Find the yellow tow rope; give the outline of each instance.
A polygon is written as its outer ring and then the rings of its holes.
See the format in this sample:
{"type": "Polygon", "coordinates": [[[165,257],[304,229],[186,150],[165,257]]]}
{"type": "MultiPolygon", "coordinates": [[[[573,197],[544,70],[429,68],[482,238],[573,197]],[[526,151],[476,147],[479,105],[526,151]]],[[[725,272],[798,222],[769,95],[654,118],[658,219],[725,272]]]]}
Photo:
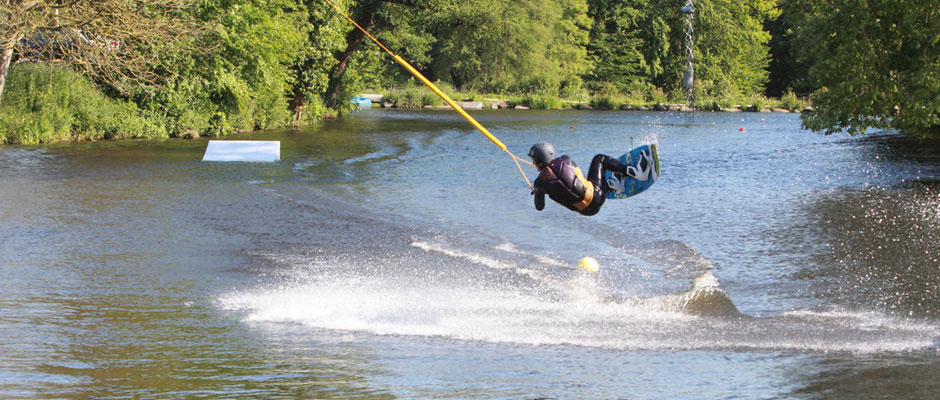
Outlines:
{"type": "Polygon", "coordinates": [[[497,138],[478,122],[453,100],[406,61],[391,51],[338,7],[330,0],[324,0],[329,4],[338,12],[357,28],[361,31],[386,52],[392,56],[394,60],[428,87],[446,103],[456,111],[473,126],[482,133],[502,150],[512,157],[519,171],[524,178],[527,185],[532,189],[532,185],[519,162],[521,161],[532,166],[530,162],[515,155],[497,138]]]}

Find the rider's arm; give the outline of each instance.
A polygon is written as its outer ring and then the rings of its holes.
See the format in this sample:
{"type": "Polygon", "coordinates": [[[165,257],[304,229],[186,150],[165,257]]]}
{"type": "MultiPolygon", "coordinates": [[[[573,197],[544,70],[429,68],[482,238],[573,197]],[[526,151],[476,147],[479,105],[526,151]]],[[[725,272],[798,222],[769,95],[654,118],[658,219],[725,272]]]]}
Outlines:
{"type": "Polygon", "coordinates": [[[540,211],[544,209],[545,203],[545,194],[539,185],[536,185],[534,192],[534,196],[535,208],[540,211]]]}

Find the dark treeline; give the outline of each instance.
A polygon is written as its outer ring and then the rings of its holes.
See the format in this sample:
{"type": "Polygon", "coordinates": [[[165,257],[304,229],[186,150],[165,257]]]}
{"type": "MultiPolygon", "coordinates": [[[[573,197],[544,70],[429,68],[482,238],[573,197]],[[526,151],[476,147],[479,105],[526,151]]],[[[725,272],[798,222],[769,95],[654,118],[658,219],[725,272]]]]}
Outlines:
{"type": "MultiPolygon", "coordinates": [[[[99,138],[217,136],[239,131],[310,123],[349,110],[348,98],[366,89],[385,91],[418,87],[410,75],[343,19],[323,0],[184,0],[120,1],[10,0],[0,4],[0,142],[27,143],[99,138]]],[[[940,24],[938,0],[920,2],[805,0],[694,0],[695,106],[710,109],[761,102],[764,96],[812,98],[814,110],[804,114],[804,125],[817,131],[862,133],[869,127],[899,129],[913,133],[936,132],[940,113],[940,24]]],[[[390,48],[442,86],[468,94],[507,96],[541,96],[585,101],[596,95],[649,103],[684,102],[682,79],[685,66],[683,12],[688,0],[343,0],[335,2],[390,48]]]]}

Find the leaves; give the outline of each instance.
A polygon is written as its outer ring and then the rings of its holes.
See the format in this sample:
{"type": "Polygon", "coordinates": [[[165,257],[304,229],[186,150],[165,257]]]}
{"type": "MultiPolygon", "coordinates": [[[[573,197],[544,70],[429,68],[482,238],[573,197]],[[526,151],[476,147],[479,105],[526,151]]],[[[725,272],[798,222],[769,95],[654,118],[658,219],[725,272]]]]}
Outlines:
{"type": "Polygon", "coordinates": [[[940,1],[902,2],[883,0],[869,1],[793,0],[793,5],[804,11],[795,15],[795,38],[806,43],[798,49],[797,55],[810,65],[809,76],[818,89],[813,96],[815,111],[804,117],[804,126],[829,134],[845,130],[851,134],[865,133],[869,128],[884,129],[897,129],[911,133],[934,132],[940,124],[940,41],[940,1]]]}
{"type": "MultiPolygon", "coordinates": [[[[115,0],[68,2],[38,0],[30,10],[17,1],[0,3],[1,43],[21,43],[10,39],[15,26],[31,32],[44,26],[93,26],[102,39],[120,38],[119,51],[104,50],[63,59],[63,64],[78,68],[112,96],[132,99],[150,116],[161,121],[174,136],[190,131],[215,135],[240,130],[284,125],[306,108],[309,121],[324,114],[324,95],[345,105],[345,96],[363,89],[411,85],[411,77],[368,40],[341,64],[335,56],[347,50],[347,36],[354,28],[322,0],[160,0],[151,1],[115,0]],[[54,5],[65,5],[57,18],[52,10],[54,5]]],[[[465,90],[539,96],[583,96],[585,89],[611,96],[664,100],[679,92],[684,65],[683,0],[341,0],[338,5],[352,14],[373,16],[370,32],[432,79],[465,90]]],[[[905,13],[885,0],[871,2],[866,15],[832,0],[784,0],[787,9],[804,11],[798,20],[809,28],[794,35],[793,42],[813,38],[800,60],[813,60],[811,72],[825,90],[816,94],[820,119],[807,124],[882,124],[888,120],[907,125],[937,122],[937,103],[914,100],[940,97],[937,62],[925,57],[938,47],[936,10],[916,4],[919,13],[905,13]],[[836,104],[848,96],[858,98],[846,112],[827,114],[826,104],[836,104]],[[832,29],[867,17],[864,29],[832,29]],[[850,73],[862,78],[839,83],[839,73],[850,73]],[[888,112],[889,117],[865,118],[875,110],[888,112]],[[859,54],[868,54],[871,62],[859,62],[859,54]],[[901,92],[911,94],[907,99],[893,94],[901,92]]],[[[761,93],[767,81],[769,35],[763,23],[778,16],[777,0],[700,0],[695,2],[696,95],[717,98],[748,98],[761,93]]]]}

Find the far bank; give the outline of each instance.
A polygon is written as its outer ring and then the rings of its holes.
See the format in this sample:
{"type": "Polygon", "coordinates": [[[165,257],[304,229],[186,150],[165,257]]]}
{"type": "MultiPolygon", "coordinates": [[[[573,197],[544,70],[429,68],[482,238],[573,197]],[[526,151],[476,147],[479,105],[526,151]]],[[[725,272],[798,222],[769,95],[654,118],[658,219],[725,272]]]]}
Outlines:
{"type": "MultiPolygon", "coordinates": [[[[219,137],[267,129],[293,127],[315,124],[325,119],[341,118],[343,114],[362,106],[407,109],[450,109],[439,97],[423,87],[411,87],[355,96],[331,110],[318,103],[309,103],[302,114],[290,109],[287,101],[255,99],[250,102],[231,98],[203,95],[205,91],[178,85],[153,92],[122,96],[104,92],[88,79],[76,72],[39,63],[20,63],[13,68],[8,78],[6,93],[0,106],[0,144],[22,144],[26,145],[99,140],[219,137]]],[[[691,107],[658,91],[630,96],[621,94],[586,94],[574,99],[548,95],[516,95],[467,93],[451,90],[449,96],[457,100],[459,106],[468,110],[498,109],[507,110],[618,110],[680,112],[704,111],[745,112],[798,112],[808,107],[808,102],[790,94],[780,99],[757,97],[745,100],[710,100],[697,102],[691,107]]]]}

